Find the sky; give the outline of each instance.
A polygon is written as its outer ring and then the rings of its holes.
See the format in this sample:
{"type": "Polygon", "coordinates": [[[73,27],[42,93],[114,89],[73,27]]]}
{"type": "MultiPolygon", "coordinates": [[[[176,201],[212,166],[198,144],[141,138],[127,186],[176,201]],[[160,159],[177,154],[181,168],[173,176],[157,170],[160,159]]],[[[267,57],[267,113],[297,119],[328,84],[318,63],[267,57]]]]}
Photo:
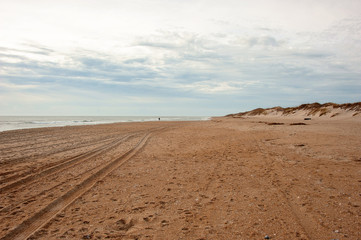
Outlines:
{"type": "Polygon", "coordinates": [[[280,106],[286,107],[315,102],[327,102],[344,103],[361,101],[361,0],[191,0],[64,0],[60,1],[38,0],[0,0],[0,115],[39,116],[167,116],[219,116],[253,109],[280,106]]]}

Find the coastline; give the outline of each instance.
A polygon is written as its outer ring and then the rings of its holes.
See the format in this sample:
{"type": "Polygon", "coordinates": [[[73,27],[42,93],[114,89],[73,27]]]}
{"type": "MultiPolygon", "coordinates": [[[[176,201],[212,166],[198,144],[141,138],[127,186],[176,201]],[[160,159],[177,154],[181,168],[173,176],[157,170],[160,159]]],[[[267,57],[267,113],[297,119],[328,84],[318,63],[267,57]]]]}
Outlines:
{"type": "Polygon", "coordinates": [[[121,123],[31,129],[0,132],[0,225],[0,238],[26,236],[38,239],[53,239],[70,238],[83,239],[110,238],[135,239],[263,239],[266,235],[272,238],[313,239],[360,238],[359,226],[360,200],[360,161],[361,123],[354,121],[317,120],[305,121],[306,125],[290,125],[299,120],[275,118],[235,118],[215,117],[208,121],[165,121],[121,123]]]}
{"type": "Polygon", "coordinates": [[[198,121],[207,120],[211,118],[207,116],[0,116],[0,132],[13,130],[34,128],[53,127],[76,126],[88,125],[109,124],[113,123],[134,122],[162,121],[198,121]]]}

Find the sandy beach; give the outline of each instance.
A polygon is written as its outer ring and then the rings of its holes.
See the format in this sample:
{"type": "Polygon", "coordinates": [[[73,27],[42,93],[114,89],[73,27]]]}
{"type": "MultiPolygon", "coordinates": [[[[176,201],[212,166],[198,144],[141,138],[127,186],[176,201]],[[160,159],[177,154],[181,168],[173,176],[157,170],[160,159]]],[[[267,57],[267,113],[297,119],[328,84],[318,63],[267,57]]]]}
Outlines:
{"type": "Polygon", "coordinates": [[[230,239],[361,239],[361,121],[316,119],[312,120],[252,117],[248,118],[215,118],[209,121],[126,123],[17,130],[0,133],[0,239],[230,239]]]}

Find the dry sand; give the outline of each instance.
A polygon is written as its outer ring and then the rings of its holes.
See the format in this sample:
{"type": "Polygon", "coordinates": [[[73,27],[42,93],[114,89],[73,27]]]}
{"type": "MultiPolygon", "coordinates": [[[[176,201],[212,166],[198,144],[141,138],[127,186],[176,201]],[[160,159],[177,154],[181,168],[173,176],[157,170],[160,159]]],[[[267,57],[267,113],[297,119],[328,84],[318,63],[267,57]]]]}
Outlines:
{"type": "Polygon", "coordinates": [[[245,119],[221,118],[203,122],[154,122],[19,130],[0,133],[0,239],[216,239],[263,239],[267,236],[272,239],[361,239],[361,121],[349,121],[341,120],[327,121],[322,119],[307,121],[292,119],[254,118],[245,119]],[[302,122],[308,125],[289,125],[296,122],[302,122]],[[284,124],[268,125],[275,122],[284,124]]]}

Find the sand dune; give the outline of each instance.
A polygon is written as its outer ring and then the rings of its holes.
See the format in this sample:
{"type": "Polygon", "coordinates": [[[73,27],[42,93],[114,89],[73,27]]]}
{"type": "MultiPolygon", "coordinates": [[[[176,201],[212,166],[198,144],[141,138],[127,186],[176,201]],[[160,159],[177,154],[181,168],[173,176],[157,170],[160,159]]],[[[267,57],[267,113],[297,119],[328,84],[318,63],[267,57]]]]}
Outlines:
{"type": "Polygon", "coordinates": [[[323,104],[317,103],[305,104],[295,107],[286,107],[288,108],[277,107],[262,109],[264,108],[258,108],[250,111],[234,114],[226,115],[229,117],[250,117],[254,116],[261,117],[271,117],[294,118],[311,118],[334,119],[346,119],[361,120],[361,102],[354,103],[339,104],[331,103],[327,103],[323,104]]]}

